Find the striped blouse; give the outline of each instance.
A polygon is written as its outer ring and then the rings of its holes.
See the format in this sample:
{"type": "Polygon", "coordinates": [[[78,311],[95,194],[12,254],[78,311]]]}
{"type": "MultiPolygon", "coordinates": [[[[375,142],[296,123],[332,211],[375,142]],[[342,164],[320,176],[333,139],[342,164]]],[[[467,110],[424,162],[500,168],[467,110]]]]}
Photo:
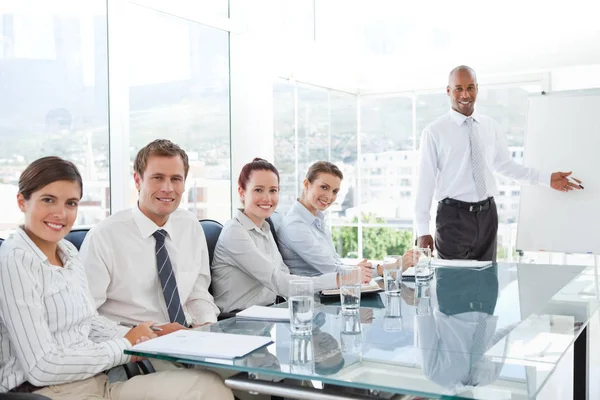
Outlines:
{"type": "Polygon", "coordinates": [[[48,259],[23,230],[19,229],[0,246],[0,393],[8,391],[26,381],[36,386],[48,386],[86,379],[115,366],[128,362],[131,358],[124,354],[124,350],[132,346],[123,336],[128,330],[98,315],[90,296],[85,273],[74,246],[65,240],[58,243],[59,255],[64,267],[52,266],[48,259]]]}

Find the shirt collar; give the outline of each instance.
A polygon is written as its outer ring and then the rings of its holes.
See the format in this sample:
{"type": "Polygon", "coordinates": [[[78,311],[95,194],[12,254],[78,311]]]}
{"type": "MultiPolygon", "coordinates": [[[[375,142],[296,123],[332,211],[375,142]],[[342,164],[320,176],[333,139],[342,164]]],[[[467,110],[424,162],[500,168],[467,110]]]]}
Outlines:
{"type": "Polygon", "coordinates": [[[303,219],[309,224],[314,224],[320,229],[324,221],[324,215],[321,211],[317,211],[317,217],[313,214],[297,199],[293,205],[293,210],[303,219]]]}
{"type": "Polygon", "coordinates": [[[264,234],[268,234],[270,227],[268,222],[264,221],[261,227],[257,227],[255,223],[246,215],[244,214],[242,209],[238,209],[235,218],[240,222],[244,229],[248,231],[255,229],[255,230],[264,234]]]}
{"type": "MultiPolygon", "coordinates": [[[[31,239],[21,226],[16,229],[16,234],[20,236],[21,240],[25,242],[25,243],[40,260],[49,264],[49,259],[43,252],[31,239]]],[[[58,254],[65,267],[72,258],[77,256],[77,253],[61,240],[58,244],[58,254]]]]}
{"type": "MultiPolygon", "coordinates": [[[[453,109],[450,109],[449,114],[449,115],[454,122],[459,126],[461,126],[465,121],[468,117],[458,112],[453,109]]],[[[472,117],[474,121],[479,123],[480,121],[480,116],[477,112],[476,110],[475,110],[470,117],[472,117]]]]}
{"type": "Polygon", "coordinates": [[[161,228],[150,219],[139,209],[139,205],[136,204],[132,209],[133,218],[140,232],[142,238],[145,239],[153,235],[153,233],[160,229],[162,229],[166,231],[171,240],[174,240],[173,235],[174,229],[172,229],[171,218],[169,218],[165,224],[161,228]]]}

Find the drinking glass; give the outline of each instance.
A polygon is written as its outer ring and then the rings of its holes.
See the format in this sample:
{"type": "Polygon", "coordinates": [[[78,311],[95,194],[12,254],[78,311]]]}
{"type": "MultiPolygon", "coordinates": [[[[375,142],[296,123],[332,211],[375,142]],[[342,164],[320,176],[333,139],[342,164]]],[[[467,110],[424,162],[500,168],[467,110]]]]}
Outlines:
{"type": "Polygon", "coordinates": [[[433,275],[433,271],[431,265],[431,249],[427,248],[421,248],[415,247],[413,253],[415,269],[415,281],[416,285],[422,285],[431,280],[433,275]]]}
{"type": "Polygon", "coordinates": [[[402,256],[392,255],[384,258],[383,272],[384,282],[384,286],[385,294],[389,296],[400,296],[402,277],[402,256]]]}
{"type": "Polygon", "coordinates": [[[312,280],[303,279],[289,281],[289,298],[290,324],[291,331],[293,335],[310,335],[312,332],[312,325],[314,310],[314,293],[312,280]]]}
{"type": "Polygon", "coordinates": [[[342,265],[338,269],[340,288],[340,296],[342,312],[345,313],[358,313],[360,307],[361,289],[361,268],[358,266],[342,265]]]}

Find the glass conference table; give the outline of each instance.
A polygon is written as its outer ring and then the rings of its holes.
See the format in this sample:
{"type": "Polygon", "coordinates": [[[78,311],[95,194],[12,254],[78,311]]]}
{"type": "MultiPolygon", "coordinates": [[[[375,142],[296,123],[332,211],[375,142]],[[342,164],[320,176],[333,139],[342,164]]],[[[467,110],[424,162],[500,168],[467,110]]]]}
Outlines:
{"type": "Polygon", "coordinates": [[[431,279],[423,285],[405,281],[400,297],[390,298],[381,292],[362,297],[360,314],[344,316],[336,299],[316,301],[312,335],[305,337],[291,337],[288,323],[242,320],[233,318],[200,328],[202,330],[271,337],[274,343],[237,360],[167,357],[130,351],[126,353],[238,372],[226,379],[226,384],[233,389],[269,395],[274,398],[323,399],[391,398],[398,399],[433,398],[523,399],[544,398],[564,398],[585,399],[588,385],[588,326],[599,307],[598,273],[596,267],[499,263],[482,269],[460,268],[436,268],[431,279]]]}

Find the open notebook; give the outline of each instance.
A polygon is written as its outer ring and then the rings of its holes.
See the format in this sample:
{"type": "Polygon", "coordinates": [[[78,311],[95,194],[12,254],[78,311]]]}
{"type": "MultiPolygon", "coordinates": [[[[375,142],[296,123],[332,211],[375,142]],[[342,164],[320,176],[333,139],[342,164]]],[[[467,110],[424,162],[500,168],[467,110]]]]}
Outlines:
{"type": "Polygon", "coordinates": [[[270,337],[244,335],[188,330],[181,330],[136,345],[132,347],[132,351],[162,355],[173,357],[205,357],[221,359],[231,359],[244,356],[261,347],[273,343],[270,337]]]}

